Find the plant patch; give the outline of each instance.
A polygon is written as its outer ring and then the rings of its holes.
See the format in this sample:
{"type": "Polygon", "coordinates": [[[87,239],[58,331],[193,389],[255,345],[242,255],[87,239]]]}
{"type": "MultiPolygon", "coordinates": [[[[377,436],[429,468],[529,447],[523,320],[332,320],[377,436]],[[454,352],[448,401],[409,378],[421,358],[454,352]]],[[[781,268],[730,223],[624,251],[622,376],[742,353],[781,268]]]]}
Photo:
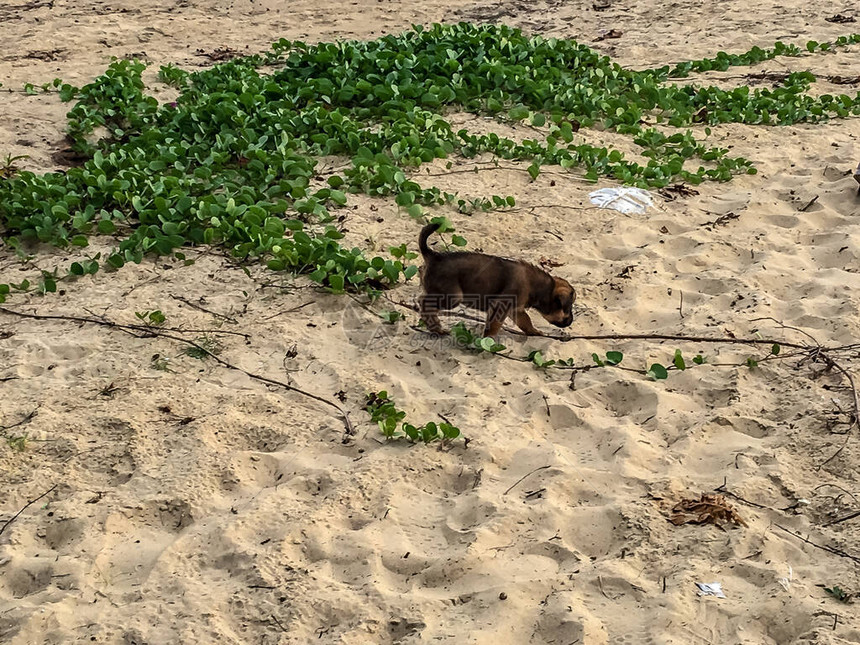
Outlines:
{"type": "Polygon", "coordinates": [[[429,422],[421,426],[415,426],[404,421],[406,413],[397,409],[386,391],[368,393],[366,398],[364,408],[370,415],[372,420],[376,422],[387,440],[395,440],[404,438],[413,443],[420,442],[428,443],[438,440],[447,443],[459,437],[461,433],[457,427],[447,422],[429,422]]]}
{"type": "Polygon", "coordinates": [[[750,161],[695,137],[688,127],[697,124],[739,123],[769,125],[817,122],[860,114],[859,97],[810,93],[815,76],[805,71],[790,73],[775,87],[718,88],[666,82],[698,72],[748,65],[782,56],[809,56],[860,42],[860,35],[841,36],[832,42],[776,45],[641,71],[626,69],[587,46],[571,40],[530,36],[508,26],[459,24],[421,27],[375,40],[312,44],[281,39],[266,54],[239,57],[195,73],[167,65],[159,70],[159,80],[179,90],[176,100],[161,104],[145,91],[142,61],[114,60],[102,75],[80,88],[57,80],[42,87],[75,104],[68,113],[67,134],[84,163],[65,172],[40,174],[18,169],[10,156],[0,172],[0,229],[10,246],[41,243],[85,246],[90,235],[116,235],[117,247],[99,263],[76,263],[64,274],[40,281],[39,292],[54,292],[56,280],[140,262],[145,254],[170,255],[185,245],[218,244],[239,261],[262,261],[272,270],[305,275],[336,293],[351,290],[378,291],[416,274],[404,256],[390,260],[343,247],[331,210],[345,206],[351,193],[393,197],[412,217],[423,218],[427,207],[448,203],[462,210],[507,208],[516,204],[512,196],[457,196],[415,182],[410,173],[431,160],[484,155],[529,162],[528,173],[535,182],[547,163],[581,171],[588,180],[608,177],[633,186],[662,188],[678,182],[727,181],[736,173],[756,172],[750,161]],[[444,115],[459,110],[508,122],[528,121],[542,135],[521,142],[453,127],[444,115]],[[630,136],[648,162],[629,161],[620,151],[573,140],[577,130],[594,126],[630,136]],[[322,155],[348,158],[348,167],[321,188],[311,188],[322,155]]]}

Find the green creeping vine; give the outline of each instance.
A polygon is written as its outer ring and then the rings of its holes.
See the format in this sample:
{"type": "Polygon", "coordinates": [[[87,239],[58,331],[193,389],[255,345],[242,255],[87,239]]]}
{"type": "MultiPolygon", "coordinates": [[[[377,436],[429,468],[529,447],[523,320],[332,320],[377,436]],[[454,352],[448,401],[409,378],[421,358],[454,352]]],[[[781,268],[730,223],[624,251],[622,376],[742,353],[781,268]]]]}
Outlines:
{"type": "MultiPolygon", "coordinates": [[[[738,66],[748,66],[783,56],[788,57],[800,57],[805,51],[794,44],[786,44],[778,40],[772,48],[763,49],[756,46],[742,54],[729,54],[725,52],[719,52],[715,58],[707,58],[679,63],[672,67],[667,66],[649,71],[672,78],[684,78],[689,76],[690,72],[725,71],[731,67],[738,66]]],[[[844,47],[854,44],[860,43],[860,33],[839,37],[833,42],[819,43],[813,40],[808,41],[805,46],[805,50],[810,53],[832,51],[838,47],[844,47]]],[[[815,81],[814,76],[809,80],[815,81]]]]}
{"type": "MultiPolygon", "coordinates": [[[[468,329],[462,321],[452,326],[451,333],[460,347],[481,354],[499,355],[506,359],[533,364],[536,369],[557,369],[577,372],[606,367],[612,367],[644,375],[655,381],[667,379],[671,370],[684,371],[692,366],[684,358],[681,349],[676,349],[670,365],[666,366],[660,363],[653,363],[648,369],[637,369],[620,366],[625,356],[619,351],[608,351],[602,359],[596,352],[591,355],[592,365],[576,365],[573,358],[563,359],[547,359],[540,350],[534,350],[523,358],[500,353],[508,348],[491,338],[478,336],[468,329]]],[[[766,355],[758,357],[750,356],[741,364],[720,364],[738,367],[745,366],[751,369],[758,367],[760,361],[772,359],[780,354],[781,348],[780,344],[773,344],[766,355]]],[[[691,359],[694,365],[704,365],[709,361],[705,356],[698,354],[691,359]]]]}
{"type": "MultiPolygon", "coordinates": [[[[242,261],[264,261],[271,270],[303,273],[335,292],[382,289],[417,273],[400,259],[366,258],[359,249],[343,249],[329,209],[344,206],[349,192],[391,197],[413,217],[423,217],[426,206],[449,204],[462,210],[508,208],[515,204],[513,197],[483,196],[466,199],[415,183],[406,173],[424,163],[456,154],[468,158],[481,154],[530,162],[528,173],[536,180],[544,163],[582,169],[589,181],[605,176],[633,185],[660,187],[675,181],[727,181],[737,172],[756,172],[749,161],[697,140],[690,130],[670,131],[700,123],[787,124],[860,114],[860,99],[846,95],[813,97],[807,93],[815,77],[807,71],[791,74],[775,89],[740,87],[731,90],[666,83],[668,77],[802,53],[796,46],[777,43],[774,48],[678,64],[672,69],[628,70],[577,41],[528,36],[510,27],[462,24],[425,27],[367,42],[306,43],[279,40],[268,53],[237,59],[194,74],[169,65],[160,69],[159,79],[180,92],[175,102],[160,104],[145,92],[143,62],[116,60],[93,82],[78,89],[57,79],[42,89],[56,88],[62,100],[76,100],[68,115],[68,135],[84,163],[63,173],[38,174],[14,170],[9,161],[0,180],[0,234],[13,249],[37,242],[85,247],[91,234],[117,235],[119,247],[101,260],[113,269],[142,259],[145,253],[185,257],[175,250],[185,245],[218,244],[242,261]],[[455,110],[490,116],[505,122],[527,121],[540,136],[519,142],[494,134],[475,134],[453,128],[444,115],[455,110]],[[625,159],[623,152],[574,141],[574,133],[589,126],[631,135],[647,163],[625,159]],[[317,157],[346,156],[349,166],[339,175],[317,169],[317,157]]],[[[57,279],[94,273],[101,267],[95,255],[63,275],[44,274],[38,291],[55,291],[57,279]]],[[[807,51],[826,51],[860,41],[856,34],[823,44],[809,42],[807,51]]],[[[11,286],[0,285],[0,302],[11,286]]]]}
{"type": "Polygon", "coordinates": [[[364,409],[370,414],[372,421],[377,422],[380,429],[387,440],[393,440],[405,438],[414,443],[420,440],[426,443],[437,440],[444,442],[449,442],[460,436],[460,429],[446,422],[439,423],[431,422],[417,427],[404,421],[406,413],[397,409],[385,391],[369,393],[366,398],[364,409]]]}

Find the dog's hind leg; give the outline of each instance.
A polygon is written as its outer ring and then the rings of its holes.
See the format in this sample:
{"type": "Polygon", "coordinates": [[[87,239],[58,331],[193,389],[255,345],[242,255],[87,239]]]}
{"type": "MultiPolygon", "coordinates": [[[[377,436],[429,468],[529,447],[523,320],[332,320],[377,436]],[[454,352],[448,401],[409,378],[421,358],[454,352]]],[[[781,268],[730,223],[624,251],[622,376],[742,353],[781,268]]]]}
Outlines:
{"type": "Polygon", "coordinates": [[[443,307],[440,307],[442,298],[438,295],[425,294],[421,297],[419,305],[420,309],[420,317],[425,323],[429,331],[434,334],[440,335],[445,334],[438,316],[438,311],[443,307]]]}

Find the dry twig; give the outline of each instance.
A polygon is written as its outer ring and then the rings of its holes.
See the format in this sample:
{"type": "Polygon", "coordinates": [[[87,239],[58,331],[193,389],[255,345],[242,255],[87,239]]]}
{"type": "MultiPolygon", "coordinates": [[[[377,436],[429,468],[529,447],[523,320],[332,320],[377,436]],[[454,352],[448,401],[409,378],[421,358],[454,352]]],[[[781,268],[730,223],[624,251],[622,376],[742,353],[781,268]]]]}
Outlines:
{"type": "Polygon", "coordinates": [[[27,508],[40,500],[57,488],[58,484],[54,484],[53,486],[37,497],[31,500],[8,520],[0,528],[0,535],[24,512],[27,508]]]}

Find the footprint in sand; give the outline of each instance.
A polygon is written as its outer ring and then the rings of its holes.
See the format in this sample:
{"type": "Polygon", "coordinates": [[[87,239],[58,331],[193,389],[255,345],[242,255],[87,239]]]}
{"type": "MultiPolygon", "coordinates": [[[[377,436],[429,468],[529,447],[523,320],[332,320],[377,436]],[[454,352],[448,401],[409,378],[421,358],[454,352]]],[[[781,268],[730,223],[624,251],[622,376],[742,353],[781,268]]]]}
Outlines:
{"type": "Polygon", "coordinates": [[[273,487],[280,483],[284,477],[281,467],[281,461],[275,456],[271,454],[258,452],[243,452],[235,455],[231,462],[231,475],[243,486],[257,488],[273,487]]]}
{"type": "Polygon", "coordinates": [[[630,417],[635,422],[641,422],[656,415],[658,411],[659,396],[651,385],[646,383],[617,381],[608,385],[603,389],[602,394],[606,407],[618,417],[630,417]]]}
{"type": "Polygon", "coordinates": [[[627,544],[634,534],[633,530],[628,528],[628,522],[620,512],[612,508],[602,507],[585,506],[570,509],[565,527],[559,531],[564,545],[593,559],[601,558],[619,550],[621,546],[627,544]]]}
{"type": "Polygon", "coordinates": [[[543,608],[536,622],[534,632],[528,643],[532,645],[540,645],[552,643],[567,644],[608,645],[614,641],[610,640],[603,625],[585,606],[580,597],[572,592],[559,591],[551,595],[541,604],[543,608]]]}
{"type": "Polygon", "coordinates": [[[748,205],[752,195],[748,192],[731,191],[722,194],[714,196],[708,205],[708,212],[712,213],[719,216],[731,213],[737,213],[745,209],[748,205]]]}
{"type": "Polygon", "coordinates": [[[472,533],[497,514],[498,508],[495,504],[485,500],[481,500],[474,496],[460,496],[455,502],[453,510],[446,515],[445,526],[458,542],[463,534],[472,533]]]}
{"type": "Polygon", "coordinates": [[[72,545],[78,543],[83,535],[86,524],[84,520],[71,517],[67,517],[59,518],[54,512],[54,516],[49,519],[51,520],[44,528],[44,536],[45,544],[51,549],[55,551],[60,551],[65,550],[72,545]]]}
{"type": "Polygon", "coordinates": [[[137,470],[137,463],[131,447],[139,443],[139,432],[132,424],[120,419],[110,418],[103,421],[102,426],[102,435],[103,443],[97,445],[94,449],[81,451],[76,459],[78,464],[84,469],[94,475],[91,486],[104,487],[119,486],[129,481],[137,470]]]}
{"type": "Polygon", "coordinates": [[[747,417],[716,417],[715,422],[724,426],[730,426],[734,431],[760,440],[773,434],[774,428],[764,424],[759,420],[747,417]]]}
{"type": "Polygon", "coordinates": [[[3,567],[3,574],[0,578],[0,588],[4,593],[0,593],[0,595],[7,595],[20,599],[40,592],[46,589],[51,583],[54,570],[52,561],[45,558],[37,558],[15,557],[3,567]]]}
{"type": "Polygon", "coordinates": [[[242,451],[251,451],[265,453],[271,453],[283,449],[291,440],[290,436],[285,432],[271,426],[254,425],[243,427],[241,432],[219,433],[218,438],[219,442],[224,442],[231,450],[242,451]]]}
{"type": "Polygon", "coordinates": [[[780,214],[774,214],[772,215],[768,215],[763,218],[766,224],[772,225],[780,228],[791,229],[796,227],[800,224],[800,220],[797,216],[780,214]]]}
{"type": "Polygon", "coordinates": [[[404,618],[391,619],[387,626],[387,632],[393,643],[401,643],[408,639],[417,638],[426,627],[425,622],[418,620],[412,620],[404,618]]]}
{"type": "Polygon", "coordinates": [[[555,430],[562,430],[574,428],[582,428],[585,424],[581,416],[575,409],[565,405],[548,405],[550,426],[555,430]]]}
{"type": "Polygon", "coordinates": [[[131,592],[147,579],[166,550],[177,541],[177,536],[194,523],[190,505],[183,500],[169,498],[149,500],[133,508],[126,508],[108,515],[105,520],[104,540],[93,560],[94,570],[105,585],[120,591],[131,592]]]}
{"type": "Polygon", "coordinates": [[[523,554],[547,557],[555,561],[559,566],[559,570],[565,570],[565,568],[575,567],[581,562],[581,558],[572,550],[557,541],[545,541],[539,542],[528,547],[523,554]]]}

